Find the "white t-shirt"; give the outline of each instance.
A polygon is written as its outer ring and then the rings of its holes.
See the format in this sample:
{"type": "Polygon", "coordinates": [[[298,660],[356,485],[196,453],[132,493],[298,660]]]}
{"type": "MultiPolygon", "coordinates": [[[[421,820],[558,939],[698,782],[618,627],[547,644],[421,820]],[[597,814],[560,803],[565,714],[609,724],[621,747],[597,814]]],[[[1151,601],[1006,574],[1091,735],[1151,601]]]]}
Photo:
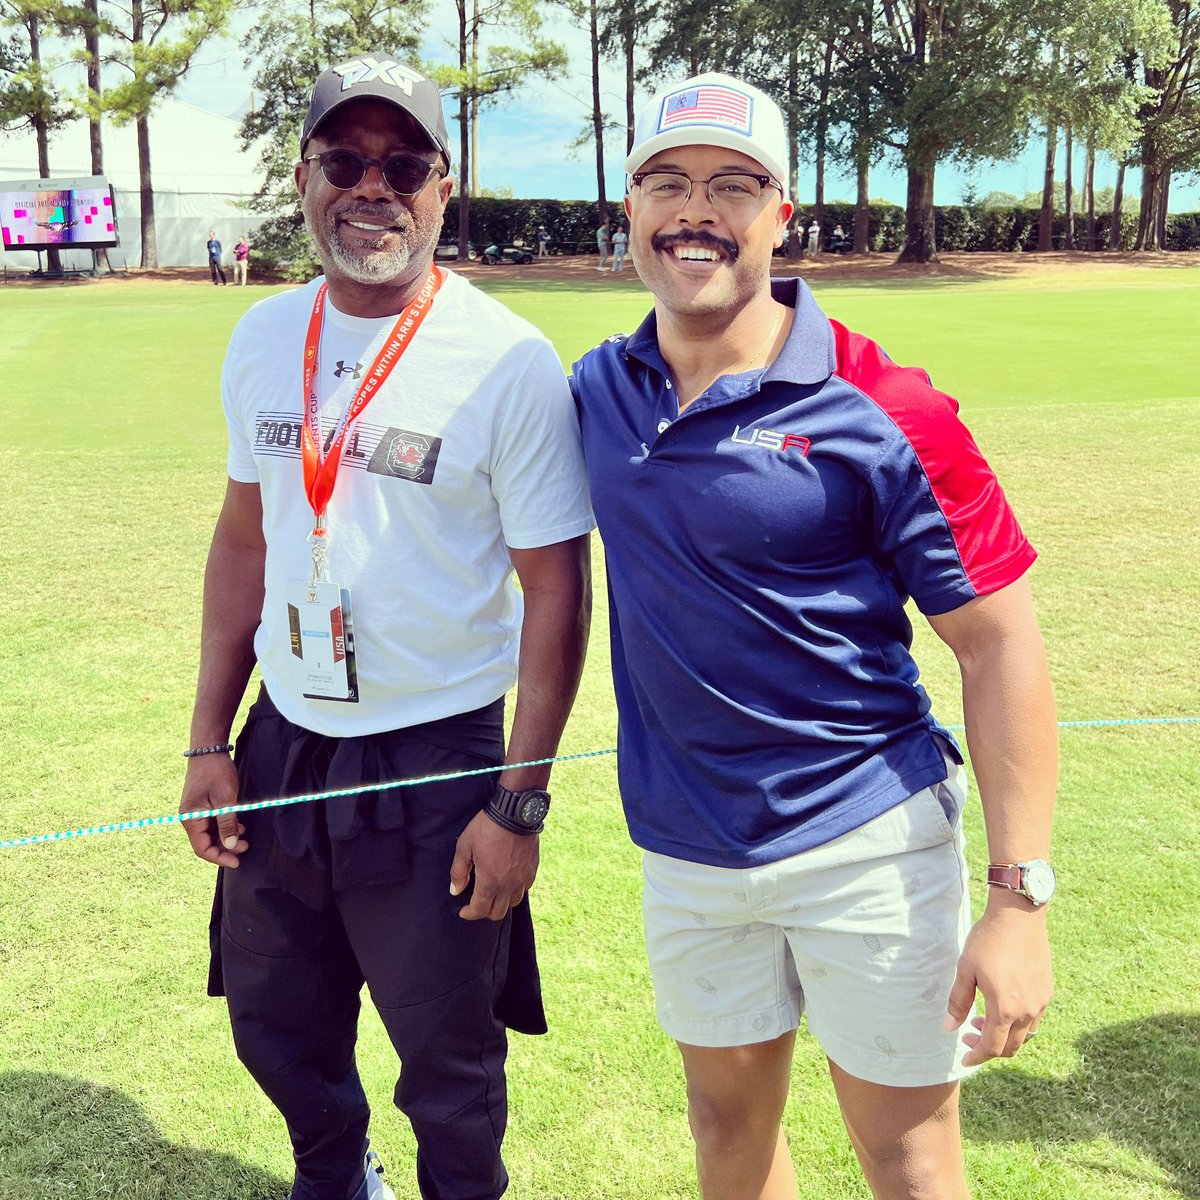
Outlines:
{"type": "MultiPolygon", "coordinates": [[[[254,646],[268,692],[281,713],[295,724],[329,736],[355,736],[408,726],[478,708],[505,694],[515,682],[522,607],[506,547],[534,548],[575,537],[593,528],[575,412],[561,365],[550,344],[536,329],[450,271],[403,357],[350,430],[328,512],[329,576],[351,593],[360,700],[356,703],[305,698],[294,674],[285,594],[288,583],[310,578],[313,514],[304,492],[300,444],[302,356],[318,281],[256,304],[234,330],[222,374],[223,405],[230,435],[228,471],[233,481],[260,484],[267,549],[264,607],[254,646]]],[[[368,319],[339,314],[327,300],[319,353],[317,385],[323,431],[327,437],[370,368],[396,318],[368,319]]]]}

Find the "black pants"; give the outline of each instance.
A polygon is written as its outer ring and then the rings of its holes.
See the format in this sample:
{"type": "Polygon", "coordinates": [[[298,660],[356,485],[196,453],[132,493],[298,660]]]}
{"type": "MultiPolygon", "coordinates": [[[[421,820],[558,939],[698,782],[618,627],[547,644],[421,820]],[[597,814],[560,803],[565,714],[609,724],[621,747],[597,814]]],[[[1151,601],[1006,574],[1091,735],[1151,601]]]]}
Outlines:
{"type": "Polygon", "coordinates": [[[216,286],[219,274],[221,284],[226,286],[227,282],[220,260],[214,257],[210,257],[209,261],[212,283],[216,286]]]}
{"type": "MultiPolygon", "coordinates": [[[[369,1111],[353,1058],[363,981],[403,1065],[394,1098],[416,1135],[418,1184],[424,1200],[498,1200],[508,1183],[500,1152],[506,1124],[506,1023],[527,1032],[545,1031],[528,908],[523,904],[502,922],[464,922],[456,915],[469,896],[449,896],[449,870],[457,837],[491,795],[494,774],[245,813],[247,850],[236,870],[221,870],[214,916],[214,969],[209,991],[227,995],[237,1054],[287,1122],[296,1164],[293,1200],[347,1200],[361,1187],[369,1111]]],[[[295,726],[281,717],[264,693],[252,709],[236,752],[242,802],[469,769],[501,761],[503,702],[461,716],[372,737],[329,739],[295,726]]]]}

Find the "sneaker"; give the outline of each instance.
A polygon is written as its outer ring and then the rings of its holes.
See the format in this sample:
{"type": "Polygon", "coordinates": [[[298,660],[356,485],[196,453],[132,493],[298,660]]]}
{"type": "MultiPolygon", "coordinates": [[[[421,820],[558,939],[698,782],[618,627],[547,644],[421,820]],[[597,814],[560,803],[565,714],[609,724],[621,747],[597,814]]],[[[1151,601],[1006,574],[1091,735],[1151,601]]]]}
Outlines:
{"type": "Polygon", "coordinates": [[[395,1194],[388,1184],[383,1179],[384,1170],[377,1154],[373,1151],[368,1151],[366,1158],[366,1183],[365,1200],[396,1200],[395,1194]]]}
{"type": "MultiPolygon", "coordinates": [[[[373,1151],[368,1151],[365,1160],[365,1176],[362,1186],[355,1194],[354,1200],[397,1200],[394,1192],[383,1179],[384,1170],[377,1154],[373,1151]]],[[[283,1200],[292,1200],[291,1192],[283,1200]]]]}

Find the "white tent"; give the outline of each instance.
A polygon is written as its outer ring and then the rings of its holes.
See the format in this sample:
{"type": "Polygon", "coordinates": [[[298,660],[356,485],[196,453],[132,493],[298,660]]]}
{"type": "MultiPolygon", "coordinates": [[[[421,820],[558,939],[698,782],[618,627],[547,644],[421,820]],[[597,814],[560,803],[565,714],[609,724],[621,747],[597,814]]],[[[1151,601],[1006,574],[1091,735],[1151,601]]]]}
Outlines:
{"type": "MultiPolygon", "coordinates": [[[[242,233],[251,234],[261,221],[247,205],[261,180],[258,149],[241,150],[237,122],[167,97],[154,108],[149,119],[152,178],[155,196],[158,257],[160,266],[206,265],[208,232],[214,229],[224,248],[224,260],[231,263],[233,245],[242,233]]],[[[140,265],[140,195],[135,126],[117,127],[106,121],[102,128],[105,174],[114,188],[120,246],[108,254],[115,267],[140,265]]],[[[53,179],[91,176],[87,123],[80,119],[51,136],[49,159],[53,179]]],[[[38,178],[36,146],[32,132],[0,138],[0,182],[38,178]]],[[[37,267],[37,255],[30,251],[5,251],[4,265],[19,269],[37,267]]],[[[63,266],[91,266],[89,250],[63,250],[63,266]]]]}

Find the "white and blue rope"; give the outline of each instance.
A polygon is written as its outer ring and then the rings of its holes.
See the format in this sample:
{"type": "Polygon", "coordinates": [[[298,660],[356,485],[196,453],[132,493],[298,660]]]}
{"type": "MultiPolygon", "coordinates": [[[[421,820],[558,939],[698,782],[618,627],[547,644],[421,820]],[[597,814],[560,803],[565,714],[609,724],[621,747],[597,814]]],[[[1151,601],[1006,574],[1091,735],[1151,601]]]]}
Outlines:
{"type": "MultiPolygon", "coordinates": [[[[513,769],[615,755],[614,747],[515,763],[385,782],[371,783],[323,792],[280,798],[187,813],[175,813],[102,825],[27,836],[0,841],[0,851],[103,834],[176,824],[185,820],[225,815],[352,796],[365,793],[446,781],[513,769]]],[[[1105,728],[1132,726],[1200,724],[1200,716],[1156,717],[1061,721],[1057,724],[1062,729],[1105,728]]],[[[946,727],[957,732],[964,729],[960,724],[946,727]]]]}

